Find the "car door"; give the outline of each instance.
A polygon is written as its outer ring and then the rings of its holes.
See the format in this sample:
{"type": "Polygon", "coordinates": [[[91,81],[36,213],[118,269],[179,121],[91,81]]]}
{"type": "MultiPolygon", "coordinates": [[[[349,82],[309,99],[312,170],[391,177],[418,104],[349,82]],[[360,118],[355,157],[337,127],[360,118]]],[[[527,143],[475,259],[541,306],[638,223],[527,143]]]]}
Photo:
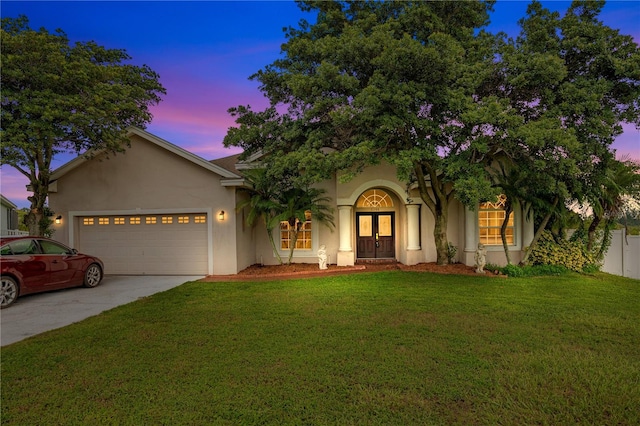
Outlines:
{"type": "Polygon", "coordinates": [[[41,249],[43,260],[49,265],[49,281],[47,285],[52,288],[63,287],[78,284],[82,278],[82,259],[74,253],[71,249],[64,245],[53,241],[45,240],[38,240],[41,249]]]}
{"type": "Polygon", "coordinates": [[[21,294],[25,294],[33,292],[41,291],[46,288],[49,281],[49,270],[47,262],[40,256],[40,250],[37,242],[33,239],[20,239],[9,243],[2,248],[2,257],[3,267],[13,271],[19,278],[21,282],[21,294]]]}

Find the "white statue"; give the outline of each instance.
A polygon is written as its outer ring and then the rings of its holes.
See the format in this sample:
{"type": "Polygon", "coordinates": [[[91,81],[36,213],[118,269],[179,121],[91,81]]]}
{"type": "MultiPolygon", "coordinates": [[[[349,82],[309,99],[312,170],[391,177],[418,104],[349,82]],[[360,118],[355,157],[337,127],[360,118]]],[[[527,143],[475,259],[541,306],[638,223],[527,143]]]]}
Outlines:
{"type": "Polygon", "coordinates": [[[321,245],[318,251],[318,253],[319,269],[324,270],[328,268],[327,265],[327,258],[326,247],[325,245],[321,245]]]}
{"type": "Polygon", "coordinates": [[[484,269],[483,269],[486,264],[486,250],[485,246],[481,243],[479,243],[475,255],[475,264],[476,268],[475,272],[480,274],[484,274],[485,273],[484,269]]]}

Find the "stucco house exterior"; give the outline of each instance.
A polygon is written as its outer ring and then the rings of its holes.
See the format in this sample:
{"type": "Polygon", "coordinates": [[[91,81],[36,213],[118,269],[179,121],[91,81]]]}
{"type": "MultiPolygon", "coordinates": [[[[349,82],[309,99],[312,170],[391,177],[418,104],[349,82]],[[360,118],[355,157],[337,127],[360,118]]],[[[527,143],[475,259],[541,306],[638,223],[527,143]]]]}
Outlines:
{"type": "MultiPolygon", "coordinates": [[[[277,264],[263,224],[251,228],[245,223],[246,211],[236,211],[236,205],[244,196],[242,170],[250,165],[238,161],[237,155],[211,161],[206,160],[143,130],[132,128],[130,132],[131,147],[123,154],[97,154],[91,159],[78,157],[53,172],[48,205],[62,218],[61,223],[53,225],[55,238],[82,251],[98,256],[104,261],[107,274],[150,274],[221,275],[234,274],[253,264],[277,264]]],[[[335,178],[320,184],[334,202],[335,230],[316,224],[310,217],[299,237],[294,254],[293,262],[316,263],[319,246],[325,244],[329,264],[348,265],[376,259],[390,259],[409,265],[436,260],[433,232],[434,219],[414,189],[407,190],[406,184],[398,180],[393,166],[382,164],[368,169],[346,184],[335,178]]],[[[450,207],[448,238],[458,249],[457,260],[472,266],[478,241],[487,245],[487,262],[498,264],[506,263],[498,230],[504,213],[497,200],[472,211],[455,201],[450,207]]],[[[521,211],[515,211],[509,228],[512,260],[518,262],[533,236],[533,224],[525,219],[521,211]]],[[[286,223],[275,235],[283,256],[288,254],[286,223]]]]}

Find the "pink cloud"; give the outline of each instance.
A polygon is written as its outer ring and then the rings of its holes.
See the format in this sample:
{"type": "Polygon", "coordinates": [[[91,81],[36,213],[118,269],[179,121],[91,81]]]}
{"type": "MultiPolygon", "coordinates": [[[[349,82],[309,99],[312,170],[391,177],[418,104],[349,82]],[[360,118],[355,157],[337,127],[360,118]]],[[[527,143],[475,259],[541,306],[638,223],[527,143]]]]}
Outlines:
{"type": "Polygon", "coordinates": [[[18,206],[18,208],[28,207],[30,204],[26,198],[32,194],[28,191],[27,192],[26,186],[29,182],[27,178],[15,169],[7,165],[0,166],[1,179],[0,184],[0,192],[12,202],[18,206]]]}
{"type": "Polygon", "coordinates": [[[636,129],[633,124],[623,124],[624,133],[616,138],[612,148],[616,149],[617,158],[628,157],[636,161],[640,161],[640,130],[636,129]]]}

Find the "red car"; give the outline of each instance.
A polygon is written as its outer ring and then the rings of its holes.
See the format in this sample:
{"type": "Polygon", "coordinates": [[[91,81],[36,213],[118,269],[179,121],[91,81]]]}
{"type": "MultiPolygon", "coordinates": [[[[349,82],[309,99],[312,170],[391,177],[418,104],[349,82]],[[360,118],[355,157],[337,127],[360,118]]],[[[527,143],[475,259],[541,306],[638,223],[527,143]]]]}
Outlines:
{"type": "Polygon", "coordinates": [[[0,244],[1,284],[0,289],[0,308],[8,307],[20,296],[28,294],[79,286],[94,287],[99,284],[103,276],[104,266],[101,260],[95,257],[83,254],[60,243],[46,238],[27,236],[29,237],[0,237],[0,244]]]}

